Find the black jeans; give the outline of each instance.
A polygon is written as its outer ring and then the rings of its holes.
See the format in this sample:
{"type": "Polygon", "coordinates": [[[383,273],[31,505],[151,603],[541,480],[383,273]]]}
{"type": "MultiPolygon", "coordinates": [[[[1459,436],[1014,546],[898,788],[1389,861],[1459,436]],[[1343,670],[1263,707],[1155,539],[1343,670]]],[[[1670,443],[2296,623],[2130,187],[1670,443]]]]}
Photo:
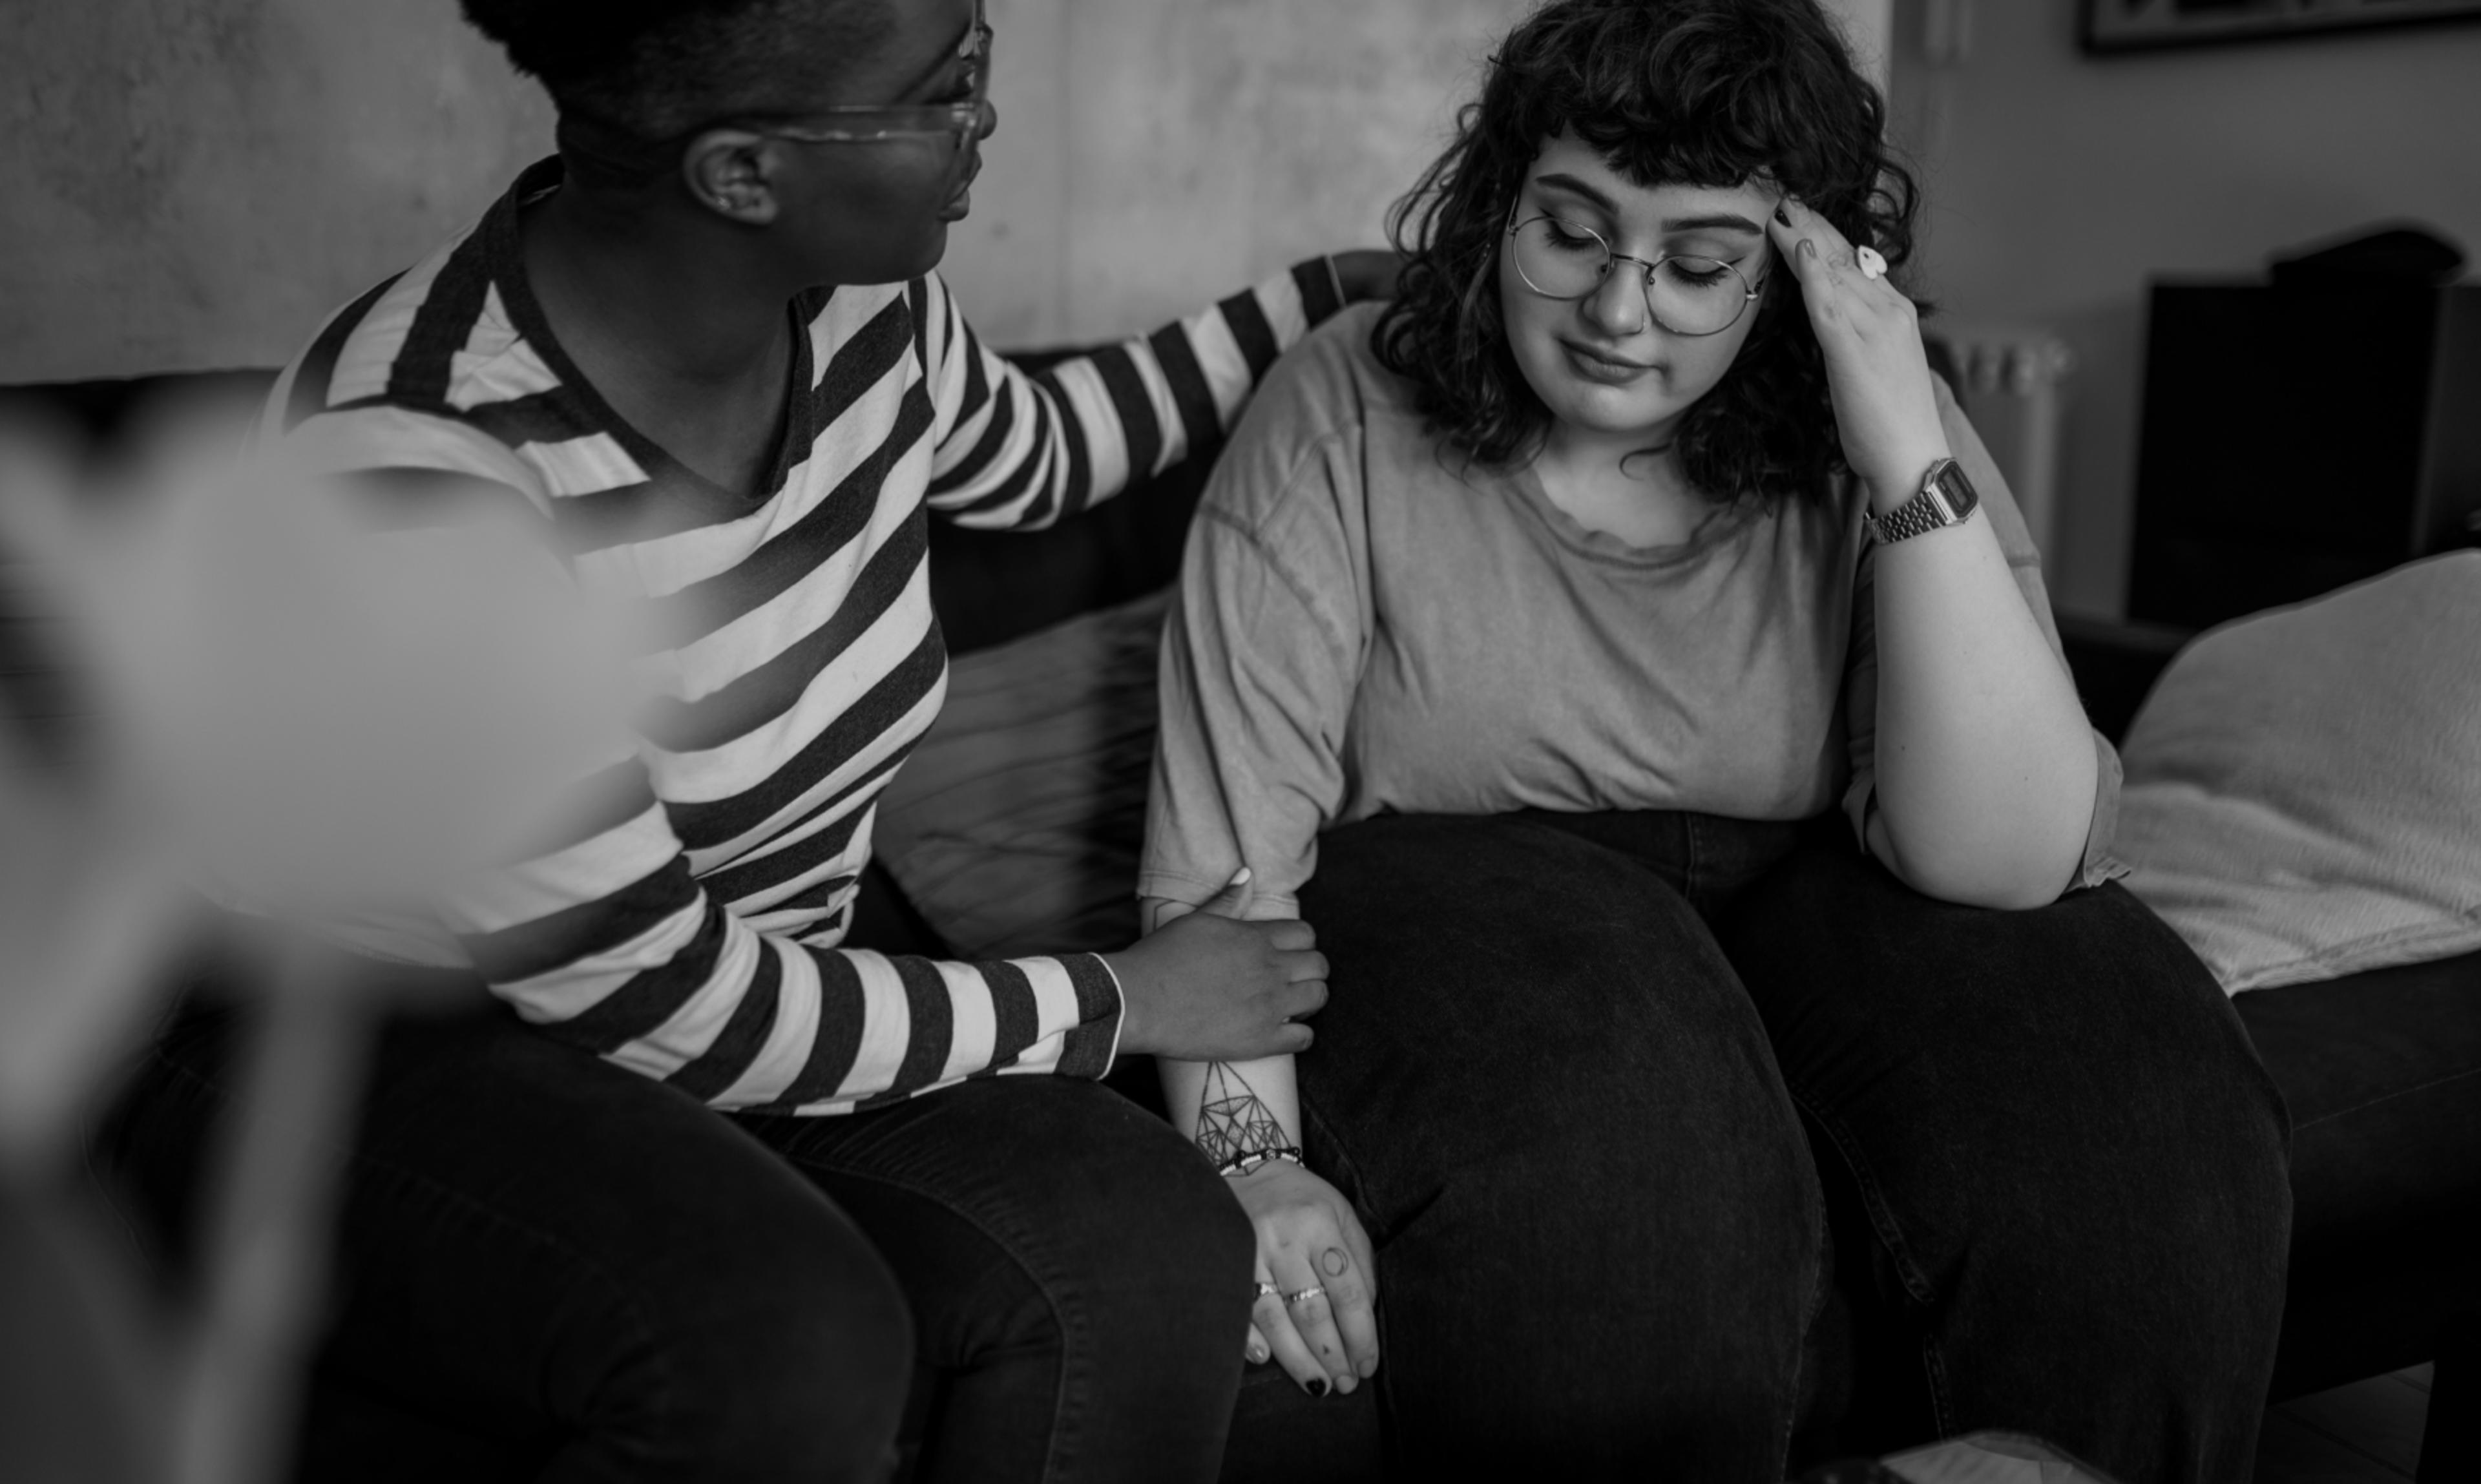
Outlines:
{"type": "Polygon", "coordinates": [[[2246,1478],[2279,1325],[2288,1212],[2283,1108],[2222,994],[2169,929],[2114,885],[2024,913],[1978,912],[1920,898],[1852,847],[1847,834],[1680,815],[1527,815],[1492,818],[1384,817],[1328,833],[1303,907],[1333,965],[1334,996],[1299,1066],[1309,1157],[1354,1200],[1377,1245],[1386,1349],[1377,1387],[1397,1460],[1414,1473],[1452,1469],[1728,1480],[1780,1479],[1800,1393],[1803,1335],[1820,1314],[1829,1246],[1820,1171],[1858,1190],[1863,1224],[1833,1238],[1859,1248],[1905,1327],[1933,1408],[1922,1431],[2005,1427],[2049,1437],[2129,1483],[2246,1478]]]}
{"type": "MultiPolygon", "coordinates": [[[[1236,1201],[1175,1132],[1102,1086],[1039,1078],[982,1080],[856,1118],[731,1120],[652,1081],[549,1041],[490,1004],[447,1020],[395,1024],[384,1033],[351,1161],[339,1238],[341,1294],[321,1356],[300,1473],[340,1479],[836,1480],[884,1477],[911,1386],[922,1434],[919,1478],[1149,1480],[1214,1476],[1240,1381],[1253,1240],[1236,1201]]],[[[223,1013],[189,1013],[158,1045],[103,1149],[148,1229],[173,1237],[186,1230],[203,1132],[223,1112],[232,1037],[223,1013]]]]}

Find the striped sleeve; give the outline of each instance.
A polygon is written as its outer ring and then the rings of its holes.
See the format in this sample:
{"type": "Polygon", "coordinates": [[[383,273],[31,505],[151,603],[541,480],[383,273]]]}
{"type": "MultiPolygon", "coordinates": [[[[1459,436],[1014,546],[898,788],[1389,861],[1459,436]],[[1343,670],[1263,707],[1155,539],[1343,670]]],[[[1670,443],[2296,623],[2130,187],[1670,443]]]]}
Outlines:
{"type": "MultiPolygon", "coordinates": [[[[1121,1018],[1120,990],[1103,958],[1089,954],[981,963],[943,962],[840,948],[860,860],[867,860],[867,791],[858,787],[818,813],[823,826],[758,862],[701,876],[651,783],[641,737],[610,735],[553,817],[567,821],[520,862],[470,873],[436,904],[437,919],[493,992],[543,1032],[725,1108],[829,1115],[881,1106],[980,1076],[1046,1074],[1099,1079],[1113,1062],[1121,1018]],[[772,931],[764,913],[789,924],[772,931]]],[[[286,451],[319,473],[349,479],[356,499],[378,499],[391,528],[455,521],[461,501],[513,491],[533,508],[549,499],[538,469],[458,420],[390,404],[360,404],[309,414],[287,434],[286,451]]],[[[862,783],[883,782],[884,768],[869,768],[862,783]]]]}
{"type": "Polygon", "coordinates": [[[442,908],[483,980],[543,1032],[723,1108],[823,1115],[865,1109],[983,1076],[1039,1074],[1100,1078],[1115,1054],[1122,1002],[1110,968],[1091,953],[981,963],[943,962],[830,946],[842,924],[797,937],[757,929],[701,884],[640,765],[625,762],[584,791],[607,801],[573,842],[469,880],[442,908]]]}
{"type": "Polygon", "coordinates": [[[1283,351],[1344,305],[1341,284],[1329,258],[1315,258],[1150,334],[1059,362],[1030,376],[981,344],[936,275],[916,282],[916,320],[935,404],[929,507],[964,526],[990,529],[1035,529],[1080,511],[1220,440],[1259,381],[1283,351]]]}

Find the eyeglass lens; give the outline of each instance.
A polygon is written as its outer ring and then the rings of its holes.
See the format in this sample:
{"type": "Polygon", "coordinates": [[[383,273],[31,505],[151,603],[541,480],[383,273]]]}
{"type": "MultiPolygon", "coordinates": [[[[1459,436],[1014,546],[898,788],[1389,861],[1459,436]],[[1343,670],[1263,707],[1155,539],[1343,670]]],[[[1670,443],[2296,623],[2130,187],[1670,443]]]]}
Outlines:
{"type": "MultiPolygon", "coordinates": [[[[1750,297],[1747,281],[1735,266],[1721,260],[1690,255],[1667,255],[1647,268],[1631,258],[1630,267],[1643,278],[1650,312],[1657,323],[1674,333],[1692,336],[1715,333],[1730,326],[1744,311],[1750,297]]],[[[1521,223],[1512,235],[1515,263],[1521,276],[1536,292],[1553,299],[1573,299],[1596,291],[1616,263],[1608,245],[1593,230],[1542,215],[1521,223]]]]}

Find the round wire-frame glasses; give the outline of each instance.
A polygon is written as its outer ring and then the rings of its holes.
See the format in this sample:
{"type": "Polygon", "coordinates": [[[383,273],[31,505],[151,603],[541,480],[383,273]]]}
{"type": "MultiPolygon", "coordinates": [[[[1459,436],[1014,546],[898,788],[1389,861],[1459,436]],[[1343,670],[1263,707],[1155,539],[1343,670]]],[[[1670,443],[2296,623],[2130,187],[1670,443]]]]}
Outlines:
{"type": "Polygon", "coordinates": [[[1737,266],[1726,260],[1688,254],[1665,254],[1651,260],[1619,253],[1594,229],[1544,213],[1520,221],[1511,211],[1507,232],[1514,264],[1522,280],[1533,293],[1557,300],[1574,300],[1599,291],[1617,262],[1637,266],[1650,319],[1667,332],[1691,338],[1712,335],[1732,327],[1759,295],[1737,266]]]}
{"type": "Polygon", "coordinates": [[[835,105],[803,112],[797,121],[750,121],[746,127],[767,136],[812,143],[866,143],[901,139],[953,135],[960,154],[980,128],[988,99],[994,34],[985,17],[983,0],[976,0],[973,22],[954,55],[970,65],[970,98],[953,102],[911,105],[835,105]],[[813,124],[810,119],[831,119],[835,122],[813,124]]]}

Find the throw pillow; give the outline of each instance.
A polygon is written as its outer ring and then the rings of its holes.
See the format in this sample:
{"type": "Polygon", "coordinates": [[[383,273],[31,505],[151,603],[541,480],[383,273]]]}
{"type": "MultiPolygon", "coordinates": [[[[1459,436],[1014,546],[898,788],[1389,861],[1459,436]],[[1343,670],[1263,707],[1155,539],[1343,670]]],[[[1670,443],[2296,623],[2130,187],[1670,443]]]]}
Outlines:
{"type": "Polygon", "coordinates": [[[1119,607],[1091,612],[1005,644],[953,660],[944,710],[880,799],[875,836],[876,851],[909,900],[955,952],[977,958],[1124,948],[1138,935],[1136,886],[1157,718],[1156,660],[1169,588],[1119,607]]]}
{"type": "Polygon", "coordinates": [[[2116,852],[2133,868],[2126,883],[2188,941],[2229,992],[2313,980],[2481,950],[2481,552],[2460,552],[2421,561],[2300,606],[2255,614],[2201,636],[2170,664],[2128,731],[2116,852]]]}

